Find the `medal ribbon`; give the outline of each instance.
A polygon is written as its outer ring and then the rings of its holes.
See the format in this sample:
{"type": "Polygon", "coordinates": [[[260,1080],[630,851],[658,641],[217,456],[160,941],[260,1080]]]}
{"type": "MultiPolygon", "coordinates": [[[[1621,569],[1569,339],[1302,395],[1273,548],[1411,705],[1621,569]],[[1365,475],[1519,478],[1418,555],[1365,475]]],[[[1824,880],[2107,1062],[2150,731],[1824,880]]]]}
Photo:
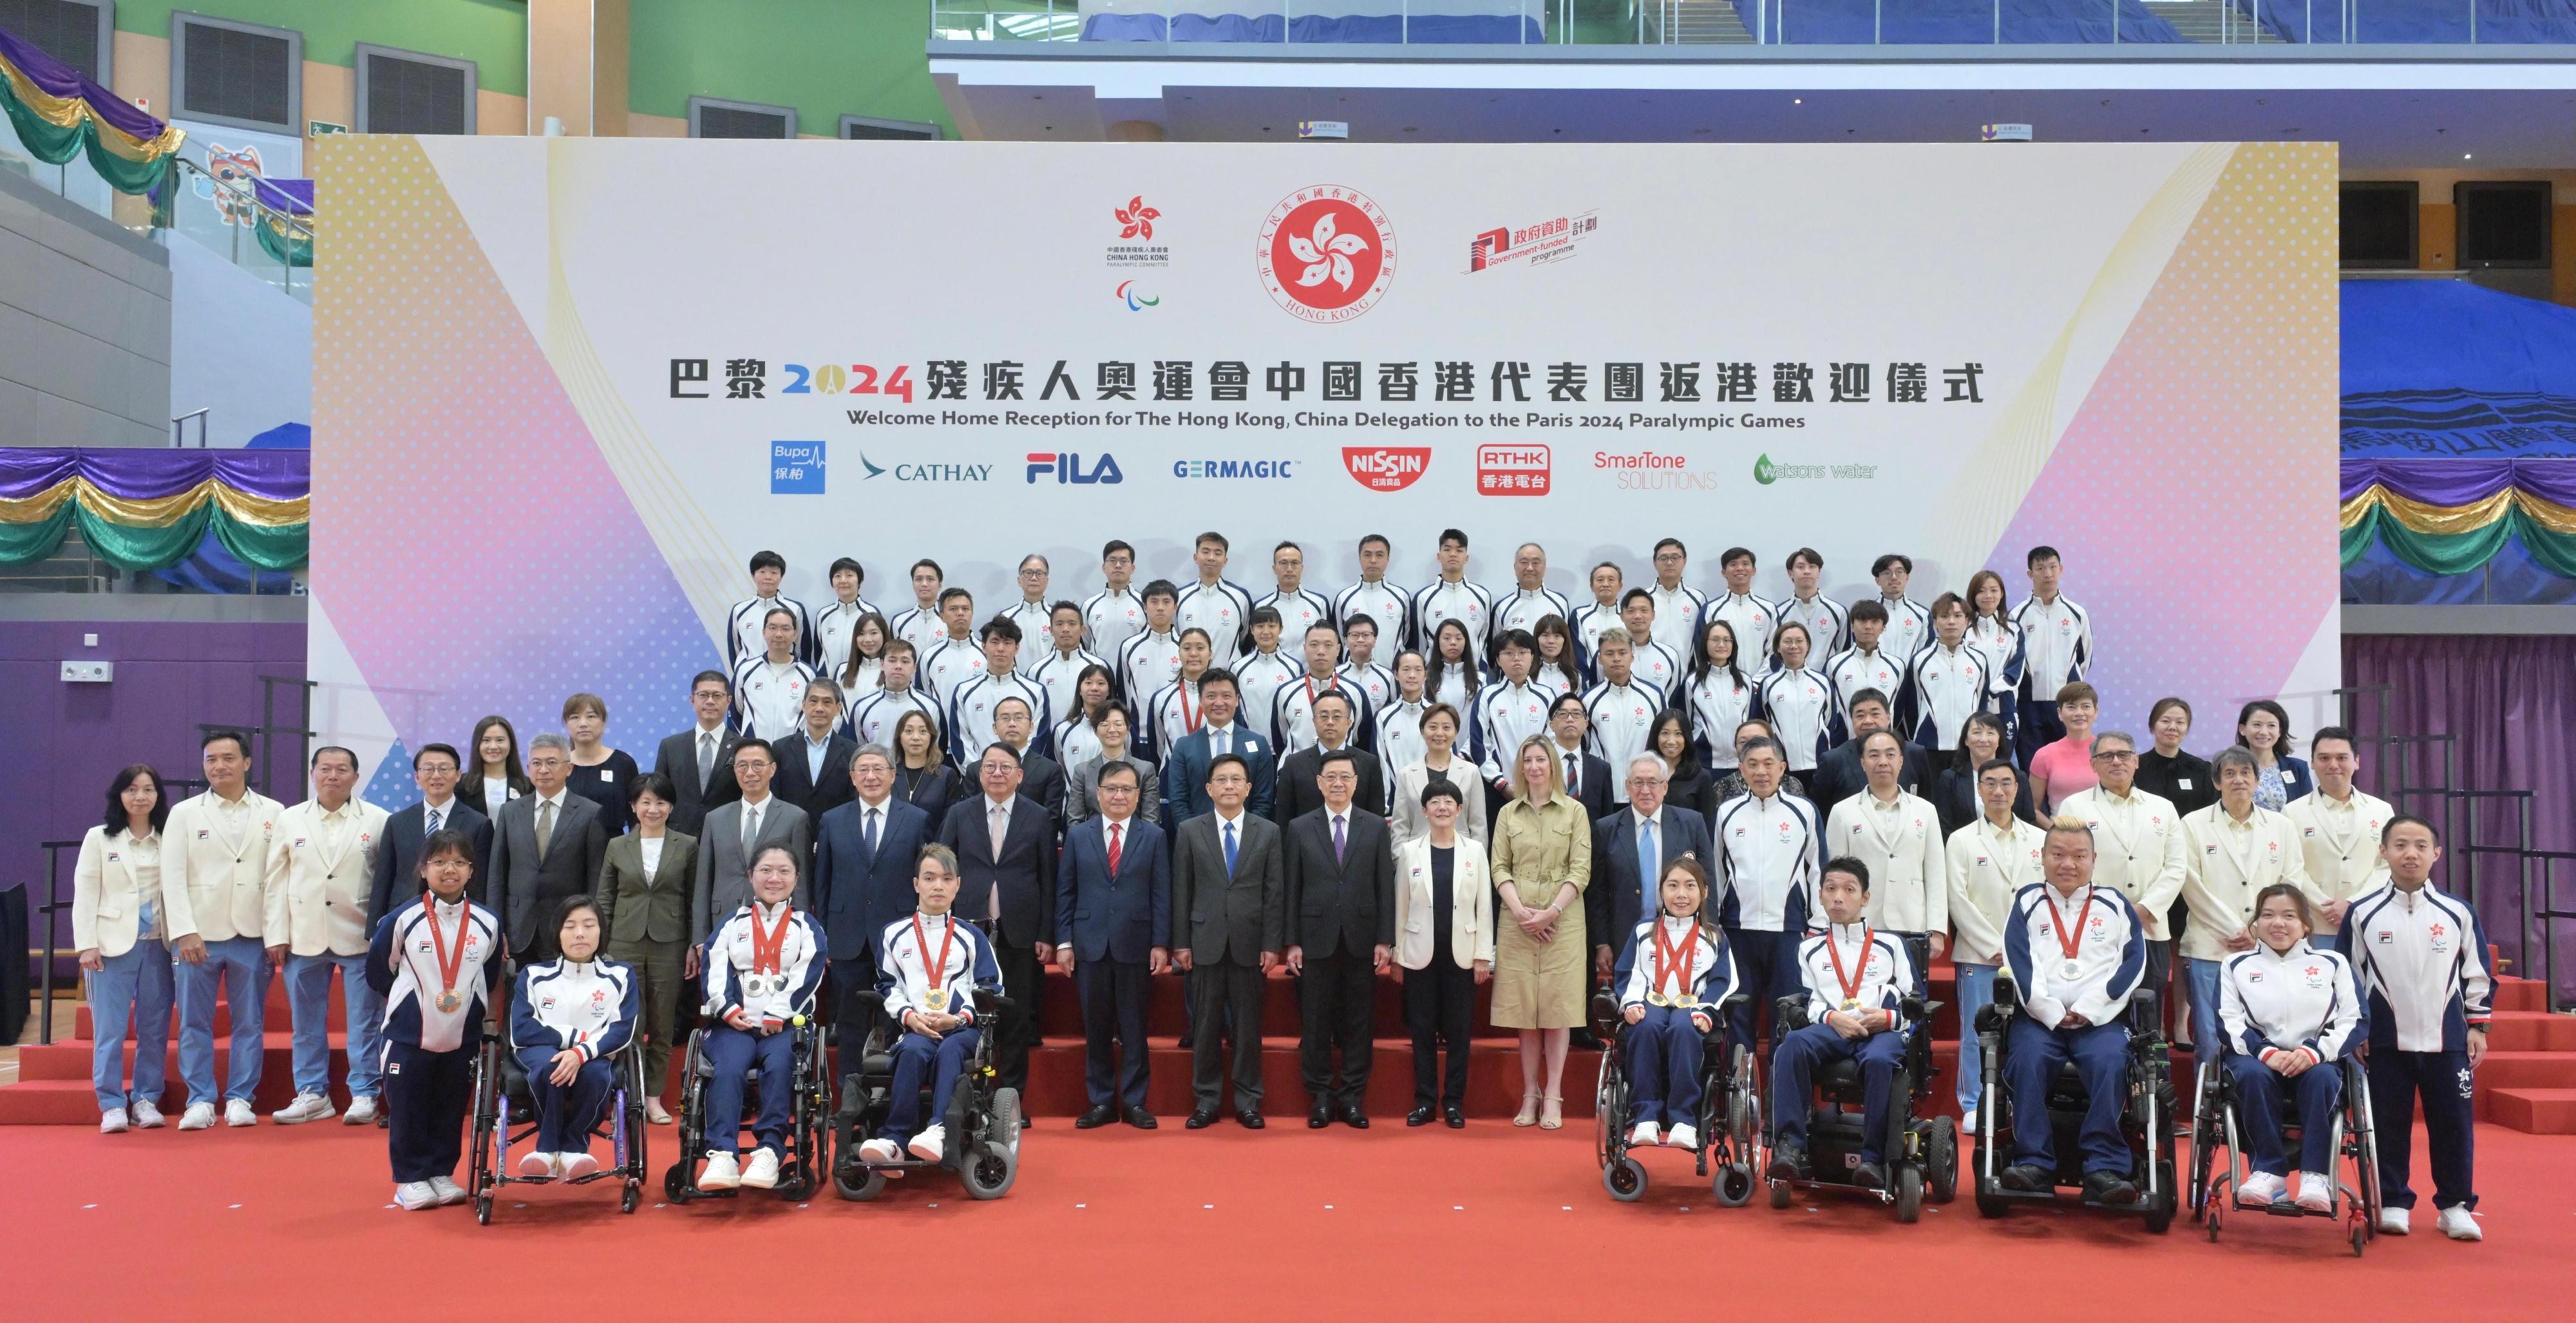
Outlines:
{"type": "MultiPolygon", "coordinates": [[[[943,931],[942,944],[936,964],[929,966],[926,972],[930,992],[935,994],[943,992],[945,968],[956,928],[956,921],[952,915],[943,931]]],[[[911,919],[917,950],[926,960],[929,955],[926,936],[920,914],[917,910],[911,919]]]]}
{"type": "Polygon", "coordinates": [[[1874,929],[1865,922],[1860,954],[1849,976],[1845,975],[1843,962],[1840,955],[1838,938],[1828,930],[1828,950],[1834,973],[1846,1003],[1856,1002],[1866,971],[1869,955],[1874,943],[1874,929]]]}
{"type": "Polygon", "coordinates": [[[781,906],[779,921],[775,929],[767,933],[763,933],[759,906],[752,907],[753,973],[782,973],[784,941],[790,925],[793,911],[791,906],[781,906]]]}
{"type": "Polygon", "coordinates": [[[1190,704],[1192,683],[1188,677],[1181,675],[1178,679],[1177,695],[1182,719],[1184,723],[1184,733],[1193,733],[1200,729],[1202,717],[1193,711],[1190,704]]]}
{"type": "Polygon", "coordinates": [[[2058,908],[2052,888],[2042,896],[2050,909],[2057,928],[2056,938],[2065,959],[2071,962],[2077,958],[2082,936],[2082,926],[2085,922],[2094,899],[2094,889],[2088,885],[2085,904],[2079,909],[2077,919],[2071,926],[2066,922],[2058,908]]]}
{"type": "Polygon", "coordinates": [[[1675,979],[1672,995],[1677,999],[1688,995],[1690,979],[1696,954],[1696,936],[1684,936],[1668,946],[1666,940],[1667,925],[1659,920],[1655,932],[1653,990],[1661,991],[1669,974],[1675,979]]]}
{"type": "Polygon", "coordinates": [[[438,922],[438,903],[434,897],[426,903],[425,920],[433,938],[435,955],[442,984],[441,1001],[453,995],[460,972],[467,945],[469,914],[462,902],[458,907],[459,921],[457,937],[452,956],[438,922]]]}

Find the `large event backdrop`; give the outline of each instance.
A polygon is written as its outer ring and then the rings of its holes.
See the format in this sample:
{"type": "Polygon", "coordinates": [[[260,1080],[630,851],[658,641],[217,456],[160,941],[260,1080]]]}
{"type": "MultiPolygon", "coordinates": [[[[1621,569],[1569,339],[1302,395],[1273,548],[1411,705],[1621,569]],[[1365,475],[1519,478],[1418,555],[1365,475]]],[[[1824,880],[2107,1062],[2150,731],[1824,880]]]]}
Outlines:
{"type": "MultiPolygon", "coordinates": [[[[1104,538],[1137,543],[1145,576],[1186,577],[1191,534],[1218,527],[1235,541],[1234,578],[1263,591],[1273,541],[1302,539],[1317,588],[1350,581],[1362,533],[1391,535],[1397,582],[1425,582],[1444,525],[1474,536],[1473,578],[1508,587],[1513,543],[1544,542],[1551,585],[1581,601],[1586,568],[1613,558],[1641,583],[1655,538],[1685,537],[1704,590],[1729,543],[1761,553],[1760,593],[1785,595],[1787,552],[1818,547],[1835,598],[1863,597],[1876,553],[1909,552],[1920,602],[1992,565],[2021,597],[2026,547],[2061,547],[2071,595],[2092,610],[2111,720],[2138,727],[2155,696],[2180,692],[2218,724],[2247,696],[2287,694],[2304,729],[2337,681],[2335,148],[2318,144],[1758,146],[1047,145],[386,137],[324,139],[312,161],[331,220],[317,263],[312,646],[324,731],[364,754],[464,735],[488,711],[548,729],[568,692],[604,694],[616,743],[639,752],[684,723],[687,677],[720,659],[719,622],[757,548],[785,553],[791,594],[819,604],[832,557],[858,556],[881,607],[908,607],[907,566],[927,554],[994,610],[1022,553],[1049,554],[1059,597],[1093,592],[1104,538]]],[[[399,762],[372,785],[403,791],[399,762]]]]}

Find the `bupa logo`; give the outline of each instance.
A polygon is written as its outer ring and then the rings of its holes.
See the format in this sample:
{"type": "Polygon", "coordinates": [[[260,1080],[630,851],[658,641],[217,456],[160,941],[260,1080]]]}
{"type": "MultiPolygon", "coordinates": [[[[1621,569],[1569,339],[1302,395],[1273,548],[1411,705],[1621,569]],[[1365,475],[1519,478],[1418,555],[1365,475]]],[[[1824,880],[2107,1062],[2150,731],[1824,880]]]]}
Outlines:
{"type": "Polygon", "coordinates": [[[1087,472],[1078,452],[1031,452],[1026,455],[1025,482],[1034,485],[1051,475],[1056,484],[1123,484],[1123,475],[1112,455],[1103,453],[1087,472]]]}
{"type": "Polygon", "coordinates": [[[1381,447],[1344,447],[1342,453],[1346,470],[1354,480],[1370,490],[1382,492],[1400,491],[1410,486],[1426,472],[1431,452],[1428,447],[1381,447]]]}

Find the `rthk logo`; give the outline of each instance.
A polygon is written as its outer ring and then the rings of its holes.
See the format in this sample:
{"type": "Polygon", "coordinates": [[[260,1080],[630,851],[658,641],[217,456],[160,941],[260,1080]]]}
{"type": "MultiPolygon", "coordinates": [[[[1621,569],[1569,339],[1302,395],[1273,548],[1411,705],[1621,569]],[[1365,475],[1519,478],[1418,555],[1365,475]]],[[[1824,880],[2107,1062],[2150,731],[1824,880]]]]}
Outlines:
{"type": "Polygon", "coordinates": [[[1477,489],[1480,494],[1492,496],[1543,496],[1550,492],[1552,477],[1551,449],[1544,444],[1519,444],[1515,445],[1480,445],[1477,451],[1477,489]]]}

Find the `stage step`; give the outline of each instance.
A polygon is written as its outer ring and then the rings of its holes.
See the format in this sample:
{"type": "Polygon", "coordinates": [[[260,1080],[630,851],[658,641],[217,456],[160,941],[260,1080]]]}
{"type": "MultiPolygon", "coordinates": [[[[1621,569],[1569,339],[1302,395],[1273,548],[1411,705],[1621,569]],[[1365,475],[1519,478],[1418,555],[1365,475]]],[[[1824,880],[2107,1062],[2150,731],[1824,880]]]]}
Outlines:
{"type": "Polygon", "coordinates": [[[2506,1088],[2481,1090],[2478,1113],[2479,1119],[2530,1133],[2576,1135],[2576,1088],[2506,1088]]]}

